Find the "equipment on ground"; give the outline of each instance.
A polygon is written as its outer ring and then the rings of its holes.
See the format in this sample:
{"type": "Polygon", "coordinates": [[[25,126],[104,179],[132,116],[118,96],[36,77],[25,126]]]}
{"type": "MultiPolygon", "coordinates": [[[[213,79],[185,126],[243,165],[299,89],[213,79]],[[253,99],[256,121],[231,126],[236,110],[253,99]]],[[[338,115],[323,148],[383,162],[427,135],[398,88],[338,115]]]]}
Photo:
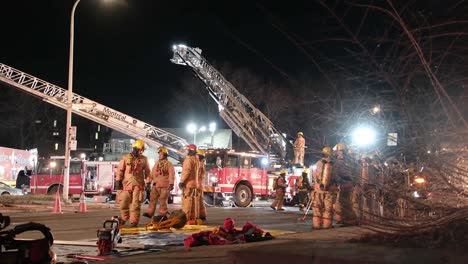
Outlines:
{"type": "Polygon", "coordinates": [[[171,214],[168,213],[161,215],[154,216],[149,224],[146,225],[146,230],[150,230],[154,231],[158,230],[174,228],[179,229],[184,227],[187,222],[187,218],[185,213],[181,210],[177,210],[170,213],[171,214]]]}
{"type": "Polygon", "coordinates": [[[311,207],[312,207],[313,199],[313,197],[309,197],[308,203],[307,203],[305,212],[304,213],[303,217],[299,218],[300,221],[305,221],[306,218],[309,212],[311,207]]]}
{"type": "MultiPolygon", "coordinates": [[[[83,117],[132,137],[141,139],[148,144],[156,148],[163,146],[169,149],[169,155],[177,160],[182,161],[185,155],[183,149],[187,144],[186,140],[182,138],[113,109],[84,97],[74,93],[72,98],[72,112],[83,117]]],[[[52,84],[4,64],[0,63],[0,81],[40,98],[44,101],[63,109],[67,109],[67,90],[52,84]]]]}
{"type": "MultiPolygon", "coordinates": [[[[0,255],[1,257],[0,262],[5,264],[28,263],[56,263],[56,257],[54,253],[51,249],[54,241],[52,234],[47,226],[32,222],[15,226],[14,228],[9,230],[0,232],[0,255]],[[38,231],[43,234],[43,238],[31,240],[16,239],[16,236],[29,231],[33,232],[38,231]]],[[[0,212],[0,229],[6,228],[10,222],[10,218],[7,216],[3,216],[0,212]]]]}
{"type": "Polygon", "coordinates": [[[120,222],[118,216],[114,216],[109,220],[104,221],[103,227],[97,230],[98,242],[97,240],[98,254],[99,256],[106,255],[112,253],[117,245],[117,243],[121,243],[122,241],[120,230],[120,222]]]}

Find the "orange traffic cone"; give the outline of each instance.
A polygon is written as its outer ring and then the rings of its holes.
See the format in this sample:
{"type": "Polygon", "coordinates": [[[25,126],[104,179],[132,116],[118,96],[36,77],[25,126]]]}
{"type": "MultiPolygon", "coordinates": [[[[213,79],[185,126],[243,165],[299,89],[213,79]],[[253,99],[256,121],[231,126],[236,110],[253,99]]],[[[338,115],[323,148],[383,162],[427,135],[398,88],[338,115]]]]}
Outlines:
{"type": "Polygon", "coordinates": [[[82,213],[87,212],[86,203],[84,193],[82,193],[80,198],[79,211],[80,212],[82,213]]]}
{"type": "Polygon", "coordinates": [[[61,204],[60,195],[59,190],[57,190],[55,200],[53,212],[55,214],[60,214],[62,213],[61,204]]]}

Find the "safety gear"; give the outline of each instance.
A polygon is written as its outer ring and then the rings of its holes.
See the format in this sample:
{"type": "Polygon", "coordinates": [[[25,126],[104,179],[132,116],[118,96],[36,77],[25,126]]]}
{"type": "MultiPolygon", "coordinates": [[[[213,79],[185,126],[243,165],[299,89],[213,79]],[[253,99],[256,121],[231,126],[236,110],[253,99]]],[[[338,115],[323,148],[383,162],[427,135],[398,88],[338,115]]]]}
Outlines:
{"type": "Polygon", "coordinates": [[[304,173],[308,174],[309,172],[309,171],[306,167],[303,171],[303,173],[304,173]]]}
{"type": "Polygon", "coordinates": [[[194,151],[198,150],[197,149],[197,148],[195,144],[190,144],[186,146],[186,149],[194,151]]]}
{"type": "Polygon", "coordinates": [[[205,151],[200,149],[198,149],[196,153],[197,155],[201,156],[205,156],[205,151]]]}
{"type": "Polygon", "coordinates": [[[301,136],[302,137],[297,137],[293,144],[294,156],[294,164],[303,164],[304,159],[305,147],[305,139],[301,136]]]}
{"type": "Polygon", "coordinates": [[[303,132],[298,132],[297,135],[299,135],[303,136],[303,132]]]}
{"type": "Polygon", "coordinates": [[[286,170],[282,169],[280,172],[280,175],[284,174],[285,176],[287,174],[286,170]]]}
{"type": "Polygon", "coordinates": [[[145,148],[145,144],[142,140],[138,139],[132,144],[132,148],[136,148],[142,150],[146,149],[145,148]]]}
{"type": "Polygon", "coordinates": [[[341,151],[345,150],[346,148],[345,144],[343,143],[338,143],[336,146],[336,150],[341,151]]]}
{"type": "Polygon", "coordinates": [[[164,147],[160,147],[158,150],[158,153],[163,152],[161,153],[168,154],[168,149],[164,147]]]}
{"type": "Polygon", "coordinates": [[[122,190],[123,188],[122,180],[116,180],[114,184],[115,191],[116,190],[122,190]]]}
{"type": "Polygon", "coordinates": [[[327,146],[322,149],[322,153],[329,155],[331,155],[331,148],[328,146],[327,146]]]}
{"type": "Polygon", "coordinates": [[[150,178],[146,180],[155,183],[155,187],[162,188],[167,188],[170,184],[174,184],[175,178],[175,171],[174,167],[171,162],[168,159],[165,158],[158,160],[152,169],[150,178]]]}

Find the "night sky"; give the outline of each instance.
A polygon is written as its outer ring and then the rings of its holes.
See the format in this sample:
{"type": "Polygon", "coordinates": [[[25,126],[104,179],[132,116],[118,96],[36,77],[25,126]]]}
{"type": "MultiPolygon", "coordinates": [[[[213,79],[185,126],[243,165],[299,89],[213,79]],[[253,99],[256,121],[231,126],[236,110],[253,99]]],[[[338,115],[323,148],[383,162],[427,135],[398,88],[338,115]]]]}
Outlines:
{"type": "MultiPolygon", "coordinates": [[[[300,71],[314,71],[313,65],[307,65],[299,52],[292,47],[290,43],[275,30],[264,8],[285,18],[290,24],[300,30],[307,29],[305,23],[313,24],[317,6],[306,1],[287,7],[252,1],[199,1],[107,0],[81,0],[75,18],[75,59],[74,92],[158,126],[182,126],[185,121],[182,116],[178,121],[167,117],[172,105],[168,105],[174,90],[181,85],[179,80],[191,73],[188,68],[174,65],[168,60],[172,57],[171,46],[177,42],[202,48],[205,56],[212,61],[228,61],[235,66],[248,67],[262,75],[283,78],[281,74],[273,68],[273,64],[290,74],[300,71]],[[249,47],[259,51],[262,55],[253,53],[249,47]]],[[[0,60],[4,63],[65,88],[67,83],[69,35],[69,18],[73,0],[30,1],[19,0],[1,4],[0,15],[3,21],[0,60]]]]}

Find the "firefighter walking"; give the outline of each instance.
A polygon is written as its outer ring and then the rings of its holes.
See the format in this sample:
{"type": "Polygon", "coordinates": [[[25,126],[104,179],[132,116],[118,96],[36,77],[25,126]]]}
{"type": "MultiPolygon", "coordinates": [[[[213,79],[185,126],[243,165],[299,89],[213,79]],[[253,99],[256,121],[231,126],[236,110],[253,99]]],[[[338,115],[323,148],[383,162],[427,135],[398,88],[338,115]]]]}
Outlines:
{"type": "Polygon", "coordinates": [[[310,199],[308,193],[312,190],[308,177],[308,171],[309,170],[305,169],[304,170],[301,175],[301,176],[298,177],[296,185],[298,190],[299,206],[300,211],[303,211],[305,207],[310,199]]]}
{"type": "Polygon", "coordinates": [[[331,151],[331,147],[324,147],[322,150],[323,157],[316,163],[316,168],[314,172],[314,178],[313,205],[313,212],[312,225],[313,229],[327,229],[332,227],[333,217],[333,204],[335,203],[337,194],[337,187],[333,178],[332,169],[331,151]]]}
{"type": "Polygon", "coordinates": [[[295,140],[293,145],[294,151],[294,164],[299,164],[303,165],[304,163],[305,142],[305,140],[303,136],[303,132],[299,132],[298,131],[296,140],[295,140]]]}
{"type": "Polygon", "coordinates": [[[120,219],[121,223],[124,224],[128,221],[130,221],[130,226],[135,227],[138,225],[140,217],[141,203],[143,202],[145,189],[145,178],[151,174],[147,157],[142,154],[146,148],[143,141],[138,139],[132,146],[133,150],[131,153],[123,156],[119,164],[115,182],[115,189],[119,191],[120,219]]]}
{"type": "Polygon", "coordinates": [[[152,185],[151,187],[150,200],[147,212],[142,215],[151,219],[154,216],[156,209],[157,204],[159,200],[159,209],[158,214],[163,215],[167,213],[168,209],[168,198],[170,193],[174,188],[175,172],[174,167],[168,159],[168,150],[164,147],[160,147],[158,150],[159,159],[152,169],[150,177],[147,178],[147,182],[152,185]]]}
{"type": "Polygon", "coordinates": [[[196,220],[199,216],[199,196],[201,196],[201,192],[198,188],[198,179],[200,163],[196,155],[197,147],[193,144],[186,145],[187,155],[183,163],[182,169],[182,173],[181,178],[179,184],[179,188],[183,190],[182,201],[182,209],[187,216],[187,221],[192,221],[196,220]]]}
{"type": "Polygon", "coordinates": [[[205,152],[202,150],[198,149],[197,152],[197,156],[199,160],[200,164],[198,176],[198,189],[200,190],[201,194],[199,197],[198,205],[199,207],[199,216],[201,220],[206,220],[206,209],[204,201],[204,194],[203,196],[205,177],[206,172],[205,165],[205,152]]]}
{"type": "Polygon", "coordinates": [[[279,211],[285,211],[282,207],[285,195],[286,189],[287,186],[285,176],[286,178],[286,172],[284,169],[280,171],[280,176],[275,179],[274,181],[273,188],[274,188],[276,192],[275,199],[271,205],[270,207],[274,210],[279,211]]]}

